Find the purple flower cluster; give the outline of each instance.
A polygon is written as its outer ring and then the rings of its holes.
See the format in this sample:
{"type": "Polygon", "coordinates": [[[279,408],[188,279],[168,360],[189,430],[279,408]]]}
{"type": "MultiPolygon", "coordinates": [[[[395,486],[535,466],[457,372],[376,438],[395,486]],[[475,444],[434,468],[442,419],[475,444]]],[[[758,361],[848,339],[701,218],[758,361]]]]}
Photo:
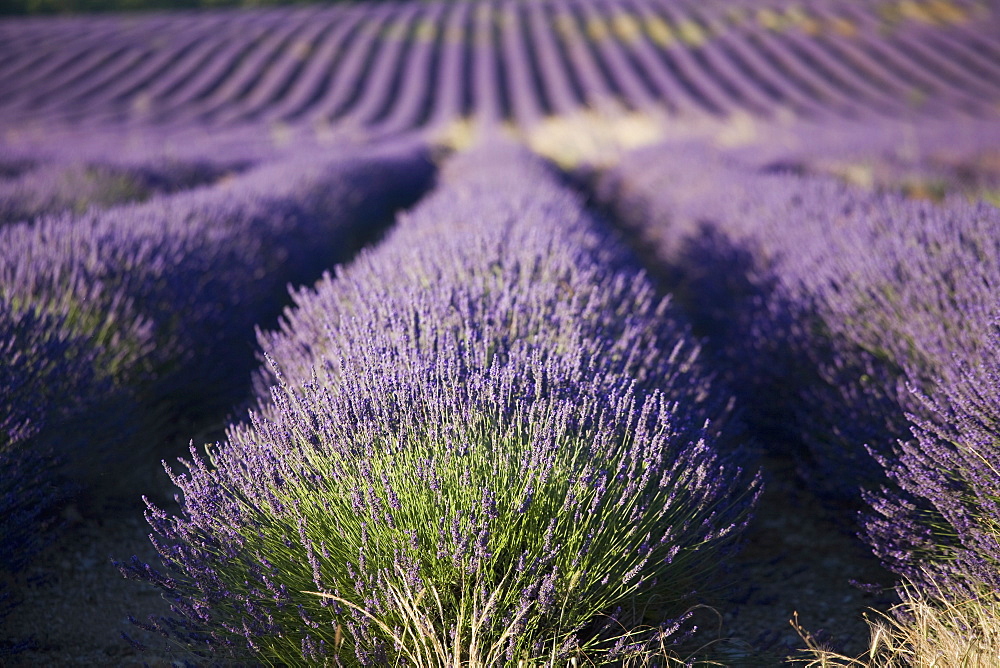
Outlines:
{"type": "Polygon", "coordinates": [[[130,491],[153,477],[148,464],[162,457],[171,443],[165,430],[182,408],[186,417],[219,405],[226,410],[246,392],[253,363],[252,340],[255,325],[277,317],[287,300],[287,284],[315,280],[323,269],[345,259],[400,207],[412,201],[429,182],[433,169],[421,147],[401,145],[316,159],[309,156],[259,167],[231,180],[135,204],[76,214],[66,213],[0,227],[0,346],[4,361],[0,375],[0,457],[4,464],[0,495],[3,527],[0,565],[14,569],[31,555],[30,544],[42,540],[48,506],[80,488],[99,495],[130,491]]]}
{"type": "MultiPolygon", "coordinates": [[[[39,318],[30,313],[13,313],[3,304],[0,309],[0,384],[3,393],[0,405],[0,512],[0,624],[16,603],[6,588],[12,576],[16,576],[49,541],[53,535],[54,507],[74,491],[73,486],[57,473],[60,461],[53,448],[34,442],[46,421],[65,419],[83,407],[86,390],[100,387],[93,380],[93,353],[84,341],[65,338],[57,317],[49,316],[39,318]]],[[[12,648],[0,642],[0,652],[12,648]]],[[[109,390],[106,384],[99,389],[109,390]]]]}
{"type": "Polygon", "coordinates": [[[465,658],[476,652],[476,640],[494,646],[492,662],[571,653],[608,638],[604,651],[634,649],[653,638],[629,633],[616,645],[609,637],[634,622],[621,606],[656,603],[665,620],[658,633],[669,641],[694,594],[712,583],[711,557],[730,546],[756,497],[757,481],[714,447],[726,406],[698,360],[698,349],[668,301],[658,297],[623,245],[543,163],[508,147],[492,146],[450,159],[437,190],[406,214],[386,240],[310,290],[299,291],[278,332],[259,334],[272,370],[257,377],[260,390],[275,382],[248,423],[231,425],[226,443],[210,448],[207,462],[193,450],[185,472],[171,474],[183,493],[180,514],[174,517],[151,505],[147,514],[165,571],[134,560],[121,566],[126,575],[155,583],[172,600],[176,619],[150,621],[194,650],[253,654],[268,661],[300,662],[329,657],[345,663],[417,662],[421,637],[459,644],[465,658]]]}

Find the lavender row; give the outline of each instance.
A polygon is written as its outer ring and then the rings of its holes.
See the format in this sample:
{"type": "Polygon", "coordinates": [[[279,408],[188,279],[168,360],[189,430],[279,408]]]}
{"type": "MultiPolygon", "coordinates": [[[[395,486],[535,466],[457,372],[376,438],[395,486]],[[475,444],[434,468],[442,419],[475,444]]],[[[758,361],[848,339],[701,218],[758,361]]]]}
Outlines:
{"type": "Polygon", "coordinates": [[[655,260],[667,268],[667,280],[677,285],[700,327],[711,336],[736,389],[742,393],[752,419],[778,439],[803,441],[809,449],[803,464],[816,486],[843,498],[856,498],[858,485],[876,485],[881,470],[863,449],[866,444],[882,452],[909,434],[903,408],[911,408],[906,392],[897,386],[905,370],[924,387],[945,370],[951,351],[975,344],[976,336],[958,333],[970,308],[987,309],[989,292],[976,282],[994,272],[989,231],[996,221],[995,209],[954,199],[945,209],[890,193],[863,193],[828,178],[747,169],[700,148],[654,149],[632,155],[599,186],[618,212],[651,242],[655,260]],[[919,243],[941,250],[939,256],[920,255],[919,243]],[[961,276],[958,267],[977,266],[975,276],[961,276]],[[964,292],[950,299],[946,290],[960,288],[964,292]]]}
{"type": "Polygon", "coordinates": [[[232,176],[248,166],[240,163],[182,162],[162,158],[158,161],[131,163],[127,162],[55,161],[31,164],[12,165],[13,178],[0,179],[0,226],[10,223],[34,220],[44,215],[64,212],[81,213],[90,208],[104,208],[121,203],[145,200],[155,196],[186,190],[232,176]]]}
{"type": "Polygon", "coordinates": [[[276,317],[285,302],[286,284],[307,282],[357,249],[397,207],[412,201],[429,180],[431,168],[421,149],[399,146],[313,159],[313,155],[256,168],[230,182],[82,215],[64,214],[0,228],[0,324],[5,334],[5,375],[0,400],[6,421],[0,452],[22,476],[4,476],[4,520],[17,525],[4,532],[4,554],[21,554],[20,542],[40,527],[33,523],[56,499],[81,491],[99,495],[126,491],[151,480],[150,456],[155,461],[171,445],[170,426],[182,411],[186,420],[202,419],[240,399],[253,362],[251,342],[255,325],[276,317]]]}
{"type": "Polygon", "coordinates": [[[59,490],[60,479],[55,470],[55,458],[52,449],[33,443],[46,421],[70,416],[85,404],[88,391],[111,391],[109,383],[94,380],[95,353],[84,339],[67,334],[61,318],[53,315],[37,316],[29,312],[14,315],[4,303],[0,312],[0,339],[4,363],[0,369],[0,385],[3,389],[3,416],[0,422],[0,470],[5,471],[0,483],[0,534],[0,573],[20,571],[51,536],[45,529],[54,520],[45,513],[53,503],[66,498],[68,490],[59,490]]]}
{"type": "MultiPolygon", "coordinates": [[[[119,18],[64,19],[76,31],[59,40],[48,38],[40,24],[7,19],[0,28],[12,37],[0,47],[0,83],[8,93],[0,103],[0,117],[18,126],[41,121],[92,125],[152,122],[173,127],[200,121],[221,127],[252,122],[303,123],[345,134],[386,135],[408,130],[436,130],[469,114],[489,124],[503,118],[528,127],[547,115],[589,108],[612,114],[625,110],[705,116],[747,112],[764,116],[990,115],[998,99],[996,17],[989,8],[959,2],[909,3],[907,11],[889,17],[881,4],[844,4],[724,7],[713,3],[676,3],[659,0],[603,0],[598,3],[557,0],[538,3],[507,0],[457,8],[445,3],[397,3],[206,14],[202,22],[170,14],[122,23],[119,18]],[[29,49],[15,28],[30,25],[37,48],[29,49]],[[457,61],[468,71],[456,77],[457,61]]],[[[52,20],[51,33],[68,33],[52,20]]]]}
{"type": "Polygon", "coordinates": [[[999,387],[995,370],[997,289],[1000,285],[1000,249],[996,237],[1000,209],[953,194],[940,203],[909,199],[893,191],[865,191],[822,176],[750,168],[700,147],[649,150],[632,155],[600,184],[604,196],[643,239],[703,331],[756,428],[774,442],[807,448],[799,454],[803,472],[814,487],[836,498],[857,501],[860,487],[871,508],[862,515],[865,536],[887,567],[936,596],[995,591],[995,568],[1000,556],[994,523],[996,418],[992,400],[999,387]]]}
{"type": "Polygon", "coordinates": [[[193,457],[173,479],[183,492],[181,514],[172,516],[151,505],[147,514],[165,570],[136,561],[121,565],[127,575],[154,583],[173,601],[175,618],[149,621],[195,652],[291,663],[330,661],[345,665],[397,662],[427,666],[452,656],[481,665],[585,656],[612,663],[684,636],[684,609],[716,577],[712,557],[725,552],[753,502],[757,482],[713,448],[721,426],[706,426],[705,419],[726,417],[722,398],[698,361],[698,348],[668,302],[657,296],[624,247],[542,163],[503,146],[453,158],[435,192],[399,220],[389,238],[310,290],[298,291],[279,331],[259,335],[271,370],[259,378],[274,382],[247,423],[231,425],[227,441],[193,457]],[[642,633],[628,610],[655,602],[662,624],[642,633]]]}

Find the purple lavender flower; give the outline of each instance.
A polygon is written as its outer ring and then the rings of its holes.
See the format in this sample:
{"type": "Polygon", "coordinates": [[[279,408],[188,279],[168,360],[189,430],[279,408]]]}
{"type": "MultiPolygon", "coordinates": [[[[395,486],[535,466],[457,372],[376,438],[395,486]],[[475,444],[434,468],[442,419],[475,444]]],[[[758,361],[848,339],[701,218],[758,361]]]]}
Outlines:
{"type": "Polygon", "coordinates": [[[246,168],[244,164],[177,163],[166,156],[154,156],[149,162],[116,164],[109,162],[55,162],[37,166],[15,179],[0,181],[0,225],[36,219],[44,215],[67,211],[79,214],[90,208],[103,208],[126,202],[146,200],[156,195],[185,190],[218,180],[225,175],[232,175],[246,168]]]}

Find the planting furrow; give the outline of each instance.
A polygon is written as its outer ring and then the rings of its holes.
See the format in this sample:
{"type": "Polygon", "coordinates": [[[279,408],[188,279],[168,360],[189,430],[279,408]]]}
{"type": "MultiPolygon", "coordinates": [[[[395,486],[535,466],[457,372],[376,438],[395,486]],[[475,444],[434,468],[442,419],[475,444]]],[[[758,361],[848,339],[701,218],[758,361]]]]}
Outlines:
{"type": "Polygon", "coordinates": [[[719,86],[717,81],[705,75],[694,60],[686,43],[682,43],[682,38],[662,13],[662,6],[651,2],[643,4],[648,13],[646,19],[646,29],[655,42],[655,47],[660,58],[673,76],[683,82],[684,87],[690,91],[713,113],[725,114],[734,110],[725,93],[719,86]]]}
{"type": "Polygon", "coordinates": [[[759,33],[768,31],[740,25],[730,27],[721,21],[699,16],[697,8],[690,6],[685,9],[691,15],[699,19],[705,26],[706,31],[713,35],[712,42],[733,64],[741,72],[735,77],[749,79],[768,99],[763,103],[772,108],[784,108],[813,117],[821,117],[827,115],[851,115],[850,108],[842,100],[825,98],[818,88],[789,71],[773,53],[762,49],[759,33]]]}
{"type": "MultiPolygon", "coordinates": [[[[87,117],[94,113],[92,109],[127,97],[129,91],[140,89],[166,72],[173,61],[192,49],[197,42],[211,35],[213,28],[217,27],[218,20],[206,15],[204,20],[197,23],[181,18],[150,19],[130,27],[118,21],[119,29],[114,35],[114,39],[130,46],[140,45],[146,50],[141,65],[128,67],[115,72],[108,68],[100,76],[108,81],[106,86],[88,93],[89,100],[75,101],[65,95],[70,91],[62,91],[60,104],[71,106],[73,117],[87,117]],[[145,39],[150,34],[158,36],[153,40],[145,39]]],[[[108,45],[105,39],[104,48],[108,45]]]]}
{"type": "MultiPolygon", "coordinates": [[[[670,102],[657,97],[655,84],[650,80],[645,69],[628,51],[626,44],[631,44],[639,38],[641,29],[636,18],[623,9],[619,3],[611,3],[600,8],[608,17],[610,33],[607,39],[597,40],[597,49],[612,72],[625,100],[635,109],[661,111],[666,108],[670,108],[670,102]]],[[[597,6],[586,3],[578,6],[584,13],[585,19],[588,23],[596,18],[597,6]]]]}
{"type": "Polygon", "coordinates": [[[954,64],[955,68],[969,76],[974,76],[980,85],[989,85],[991,90],[995,91],[997,86],[996,82],[1000,79],[1000,45],[995,44],[991,46],[983,41],[1000,29],[995,20],[990,26],[982,26],[980,30],[975,32],[953,28],[948,30],[922,29],[917,30],[917,39],[928,47],[948,54],[948,60],[954,64]]]}
{"type": "Polygon", "coordinates": [[[926,72],[933,75],[935,80],[967,97],[971,97],[977,102],[969,107],[978,114],[982,114],[984,105],[988,106],[991,100],[995,104],[1000,88],[1000,81],[996,78],[1000,73],[1000,68],[994,63],[995,72],[987,73],[963,56],[961,48],[940,38],[948,33],[944,30],[929,30],[922,26],[908,26],[897,31],[894,36],[905,47],[907,55],[926,72]]]}
{"type": "Polygon", "coordinates": [[[527,5],[528,18],[527,18],[529,38],[535,45],[540,73],[543,86],[548,94],[554,114],[570,114],[582,105],[582,100],[577,94],[579,84],[573,85],[570,65],[566,61],[563,56],[564,51],[557,46],[553,28],[558,20],[546,12],[540,4],[527,5]]]}
{"type": "Polygon", "coordinates": [[[324,15],[323,30],[308,53],[303,53],[299,63],[300,68],[294,81],[290,82],[279,98],[255,111],[253,118],[264,123],[281,122],[291,122],[304,114],[323,97],[342,59],[356,27],[363,17],[362,12],[343,10],[337,12],[329,11],[324,15]]]}
{"type": "Polygon", "coordinates": [[[499,32],[498,57],[503,64],[510,108],[511,119],[521,128],[529,128],[537,124],[549,111],[549,104],[543,90],[530,42],[525,35],[520,14],[521,6],[514,2],[502,2],[494,6],[494,18],[499,32]]]}
{"type": "Polygon", "coordinates": [[[29,24],[47,52],[31,55],[21,37],[6,46],[9,62],[0,79],[10,91],[1,102],[6,117],[21,124],[40,121],[92,126],[151,122],[176,129],[199,123],[221,128],[259,122],[317,126],[322,136],[341,129],[354,138],[442,128],[472,113],[490,124],[507,119],[527,129],[549,115],[573,114],[583,106],[611,116],[627,110],[665,111],[692,117],[743,112],[762,117],[788,112],[812,117],[914,114],[947,115],[957,110],[976,115],[991,114],[998,88],[992,77],[994,45],[988,34],[989,11],[976,9],[981,26],[960,21],[964,8],[855,6],[762,7],[752,2],[734,6],[642,0],[530,3],[512,0],[466,6],[395,4],[208,14],[205,19],[169,14],[125,23],[118,19],[72,20],[79,30],[59,41],[39,24],[29,24]]]}
{"type": "Polygon", "coordinates": [[[139,122],[146,122],[159,118],[161,106],[168,104],[171,96],[181,90],[201,72],[206,71],[212,61],[220,61],[220,54],[225,54],[227,48],[230,44],[230,39],[225,36],[225,30],[220,27],[210,33],[212,38],[196,40],[193,48],[177,54],[160,76],[150,80],[142,87],[131,91],[127,99],[123,100],[128,110],[128,117],[139,122]]]}
{"type": "Polygon", "coordinates": [[[177,35],[171,41],[171,49],[159,48],[148,58],[142,67],[132,69],[118,77],[99,99],[88,104],[75,105],[71,113],[65,114],[71,122],[97,121],[102,122],[127,122],[132,114],[141,110],[141,105],[137,103],[151,86],[175,68],[176,64],[197,48],[198,44],[205,41],[206,35],[200,31],[190,30],[177,35]]]}
{"type": "MultiPolygon", "coordinates": [[[[9,96],[30,80],[38,80],[45,76],[47,72],[58,70],[62,63],[72,62],[73,54],[67,52],[67,34],[71,34],[68,26],[64,25],[57,28],[53,27],[39,35],[33,43],[18,45],[16,39],[11,35],[11,31],[4,31],[0,44],[3,55],[3,64],[0,70],[0,84],[9,96]]],[[[4,27],[22,26],[24,24],[9,22],[4,27]]],[[[10,102],[9,98],[1,101],[2,106],[10,102]]],[[[82,47],[78,53],[82,53],[86,50],[82,47]]],[[[81,35],[76,35],[77,39],[82,39],[81,35]]]]}
{"type": "Polygon", "coordinates": [[[336,45],[330,38],[348,18],[341,13],[335,15],[326,11],[321,17],[317,17],[310,29],[311,37],[307,40],[297,40],[280,66],[270,73],[268,85],[254,92],[250,106],[237,117],[240,122],[264,122],[281,119],[287,108],[302,104],[304,94],[316,96],[315,89],[317,85],[315,69],[309,67],[314,64],[320,64],[324,68],[330,68],[331,51],[336,45]]]}
{"type": "MultiPolygon", "coordinates": [[[[838,7],[836,18],[844,23],[843,33],[836,36],[834,41],[848,63],[873,85],[882,87],[903,102],[902,112],[923,109],[938,113],[948,106],[938,97],[939,85],[927,79],[924,72],[912,66],[896,51],[886,46],[884,37],[878,34],[875,26],[863,22],[860,16],[853,19],[844,16],[844,10],[838,7]]],[[[814,10],[820,18],[832,22],[832,17],[820,6],[814,10]]]]}
{"type": "Polygon", "coordinates": [[[329,85],[325,94],[308,112],[305,120],[315,125],[332,125],[334,121],[353,107],[371,75],[372,64],[377,57],[381,44],[381,34],[393,24],[398,9],[391,5],[383,5],[365,13],[364,18],[353,33],[349,47],[342,63],[333,74],[333,82],[329,85]]]}
{"type": "Polygon", "coordinates": [[[107,68],[113,68],[120,59],[127,61],[139,57],[137,50],[127,45],[107,47],[103,44],[88,49],[68,65],[59,69],[57,74],[47,77],[41,82],[34,82],[24,87],[24,93],[12,103],[10,111],[14,114],[23,115],[29,114],[36,115],[43,111],[46,106],[59,109],[59,103],[65,93],[87,85],[91,78],[107,68]]]}
{"type": "MultiPolygon", "coordinates": [[[[3,66],[4,79],[0,80],[6,93],[0,101],[0,105],[23,104],[26,96],[30,96],[41,88],[66,79],[60,77],[68,74],[99,47],[108,43],[116,35],[115,26],[104,22],[67,22],[65,27],[58,24],[50,31],[55,32],[50,44],[39,44],[29,52],[38,57],[23,67],[16,68],[14,59],[5,60],[3,66]]],[[[4,42],[0,42],[0,49],[7,50],[4,42]]]]}
{"type": "Polygon", "coordinates": [[[159,124],[180,126],[174,120],[177,114],[184,115],[186,109],[203,105],[214,96],[239,84],[237,77],[241,72],[250,84],[253,70],[242,66],[249,61],[257,60],[259,54],[281,36],[273,35],[265,15],[260,15],[255,22],[246,21],[230,26],[222,33],[219,48],[202,58],[198,64],[189,70],[153,102],[152,119],[159,124]]]}
{"type": "Polygon", "coordinates": [[[699,42],[692,45],[692,50],[697,58],[711,75],[715,77],[733,98],[740,101],[740,107],[745,111],[761,116],[770,116],[776,106],[772,91],[760,85],[759,79],[752,70],[748,70],[745,63],[733,57],[733,52],[724,48],[724,42],[714,32],[715,24],[706,21],[695,12],[687,8],[677,9],[679,18],[675,18],[691,35],[690,39],[699,42]]]}
{"type": "Polygon", "coordinates": [[[399,10],[376,37],[376,47],[370,69],[363,79],[362,87],[351,104],[334,120],[348,132],[364,133],[370,125],[388,113],[396,102],[402,82],[402,76],[409,58],[415,50],[428,52],[430,44],[425,40],[417,41],[414,36],[420,22],[422,5],[410,4],[400,6],[399,10]]]}
{"type": "Polygon", "coordinates": [[[389,96],[378,113],[373,117],[369,126],[369,131],[374,137],[384,133],[391,134],[416,128],[426,122],[430,105],[441,83],[438,78],[442,45],[444,39],[443,20],[446,5],[439,3],[427,6],[417,19],[408,37],[409,51],[401,59],[396,71],[394,84],[389,88],[389,96]]]}
{"type": "Polygon", "coordinates": [[[699,89],[677,69],[672,61],[664,61],[659,54],[656,45],[662,46],[669,42],[668,32],[664,32],[662,24],[645,14],[643,3],[634,4],[624,0],[622,6],[629,15],[634,17],[639,31],[633,38],[627,41],[632,56],[641,66],[648,80],[654,86],[654,94],[662,105],[682,115],[715,114],[719,111],[709,99],[705,98],[699,89]]]}
{"type": "Polygon", "coordinates": [[[91,118],[87,113],[88,107],[104,104],[109,93],[123,78],[127,79],[132,73],[147,66],[153,58],[155,52],[145,49],[140,50],[130,49],[124,54],[118,54],[112,60],[112,64],[86,76],[81,80],[79,85],[66,86],[60,89],[57,96],[46,101],[40,99],[32,102],[32,113],[47,114],[54,119],[74,121],[91,118]]]}
{"type": "Polygon", "coordinates": [[[251,41],[252,48],[247,49],[226,71],[207,88],[193,97],[181,100],[167,108],[172,124],[183,125],[193,122],[203,122],[211,124],[216,116],[240,112],[254,91],[258,90],[269,82],[268,76],[278,65],[286,54],[295,52],[296,44],[316,22],[311,12],[281,16],[283,20],[271,22],[260,32],[260,39],[251,41]]]}
{"type": "Polygon", "coordinates": [[[670,52],[674,55],[680,66],[686,70],[693,81],[697,82],[703,91],[707,91],[718,107],[730,113],[742,110],[759,111],[746,97],[745,93],[720,71],[706,54],[706,49],[711,40],[711,36],[705,32],[704,28],[692,19],[678,7],[661,0],[649,0],[649,4],[670,36],[670,52]]]}
{"type": "Polygon", "coordinates": [[[830,114],[848,118],[878,110],[879,104],[859,96],[858,92],[846,85],[834,74],[827,70],[815,59],[802,51],[797,52],[793,42],[786,37],[776,35],[769,31],[745,31],[729,41],[750,62],[758,64],[758,71],[772,70],[775,74],[771,80],[791,97],[804,99],[819,108],[809,113],[817,115],[830,114]]]}
{"type": "Polygon", "coordinates": [[[317,13],[303,14],[297,29],[289,33],[283,41],[266,60],[247,65],[243,68],[249,75],[228,98],[222,95],[214,96],[214,101],[207,103],[208,108],[198,110],[198,121],[213,125],[229,125],[246,121],[262,108],[274,105],[280,98],[280,94],[294,84],[304,62],[315,51],[319,39],[331,26],[322,19],[327,18],[325,14],[317,13]]]}
{"type": "Polygon", "coordinates": [[[441,50],[434,73],[435,85],[430,88],[428,103],[430,107],[426,116],[422,116],[420,124],[432,133],[446,128],[449,124],[466,118],[471,115],[472,78],[471,73],[473,66],[472,46],[475,39],[472,29],[472,3],[450,3],[442,21],[441,50]]]}
{"type": "Polygon", "coordinates": [[[562,15],[562,19],[556,24],[556,28],[562,39],[570,64],[580,83],[580,87],[588,108],[607,114],[613,114],[622,110],[629,101],[620,89],[615,73],[611,72],[599,51],[595,49],[595,44],[611,39],[601,16],[585,13],[581,16],[577,10],[586,10],[578,5],[570,5],[562,15]]]}
{"type": "Polygon", "coordinates": [[[779,53],[788,53],[788,63],[802,62],[804,66],[800,69],[816,72],[828,88],[836,89],[838,95],[850,100],[862,100],[865,107],[883,115],[897,117],[912,108],[903,94],[877,77],[867,68],[859,65],[836,35],[804,35],[792,30],[784,35],[779,53]]]}
{"type": "Polygon", "coordinates": [[[876,58],[886,65],[893,67],[934,101],[943,101],[948,108],[962,109],[974,113],[982,113],[984,101],[978,94],[974,86],[962,85],[961,79],[940,72],[936,57],[932,56],[928,59],[920,47],[905,39],[906,26],[895,27],[887,35],[869,13],[856,11],[848,6],[843,14],[858,25],[861,35],[872,37],[869,47],[876,58]]]}
{"type": "Polygon", "coordinates": [[[253,35],[239,36],[226,34],[227,30],[211,40],[205,40],[202,45],[182,58],[170,72],[147,89],[136,94],[131,100],[137,119],[144,123],[165,124],[172,118],[170,111],[191,101],[201,92],[210,90],[213,84],[232,63],[248,50],[245,40],[255,40],[253,35]]]}
{"type": "Polygon", "coordinates": [[[494,4],[484,2],[476,5],[473,14],[473,41],[470,57],[472,61],[471,72],[471,91],[472,111],[478,124],[488,126],[495,125],[510,117],[511,109],[508,72],[500,50],[500,36],[499,17],[494,4]]]}

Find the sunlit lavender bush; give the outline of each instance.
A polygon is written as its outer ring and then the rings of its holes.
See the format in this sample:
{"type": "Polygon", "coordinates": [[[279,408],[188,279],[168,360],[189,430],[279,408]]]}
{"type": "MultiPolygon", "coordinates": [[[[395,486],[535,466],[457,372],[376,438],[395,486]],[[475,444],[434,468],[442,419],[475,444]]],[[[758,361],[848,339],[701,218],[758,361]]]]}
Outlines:
{"type": "Polygon", "coordinates": [[[284,301],[286,281],[304,282],[318,276],[322,268],[347,257],[394,209],[412,200],[429,180],[432,168],[421,149],[373,150],[369,156],[340,156],[320,162],[263,167],[231,182],[137,205],[43,218],[36,223],[11,224],[0,231],[0,397],[0,573],[17,573],[54,535],[57,506],[78,494],[100,495],[130,492],[154,479],[157,461],[171,444],[167,427],[182,411],[188,420],[227,408],[236,398],[240,375],[247,378],[253,363],[251,341],[255,324],[277,315],[284,301]]]}
{"type": "Polygon", "coordinates": [[[174,479],[182,491],[180,515],[173,516],[151,505],[147,514],[165,569],[133,561],[121,566],[126,575],[157,584],[172,602],[175,618],[149,620],[190,650],[286,663],[499,665],[507,661],[547,661],[585,655],[599,664],[673,643],[685,635],[685,610],[717,576],[715,558],[729,549],[756,496],[757,482],[714,447],[718,429],[705,421],[724,416],[724,405],[696,358],[697,348],[667,302],[657,297],[620,244],[543,165],[520,154],[495,147],[453,160],[439,189],[399,222],[391,237],[311,292],[299,292],[280,334],[261,335],[278,383],[249,423],[230,426],[228,441],[192,458],[174,479]]]}
{"type": "Polygon", "coordinates": [[[902,604],[883,619],[871,619],[871,643],[866,664],[811,647],[816,666],[994,665],[1000,651],[1000,521],[1000,401],[1000,322],[994,317],[966,324],[984,338],[985,344],[976,351],[957,350],[950,368],[930,394],[916,393],[925,410],[922,416],[913,415],[913,439],[901,441],[894,457],[882,459],[897,486],[867,495],[872,507],[865,521],[865,536],[885,565],[900,575],[902,604]]]}

